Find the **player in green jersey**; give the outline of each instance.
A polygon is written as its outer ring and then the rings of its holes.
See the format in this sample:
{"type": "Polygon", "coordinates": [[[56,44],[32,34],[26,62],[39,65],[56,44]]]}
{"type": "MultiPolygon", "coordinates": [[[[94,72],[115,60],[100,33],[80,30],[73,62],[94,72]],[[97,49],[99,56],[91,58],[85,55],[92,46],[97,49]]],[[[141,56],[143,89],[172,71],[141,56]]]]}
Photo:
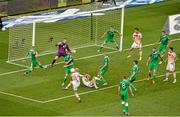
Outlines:
{"type": "Polygon", "coordinates": [[[64,58],[65,63],[64,68],[65,66],[65,73],[64,80],[62,84],[63,87],[67,79],[67,77],[71,75],[71,69],[74,68],[74,60],[72,56],[70,54],[72,53],[68,51],[67,51],[66,55],[67,54],[64,58]]]}
{"type": "Polygon", "coordinates": [[[104,74],[108,71],[109,65],[110,58],[109,60],[109,58],[108,53],[104,53],[104,59],[102,64],[99,68],[98,76],[99,80],[103,82],[103,85],[108,85],[108,84],[105,78],[104,79],[104,74]]]}
{"type": "Polygon", "coordinates": [[[99,53],[101,51],[104,46],[105,45],[107,45],[105,44],[112,42],[110,43],[115,43],[117,49],[119,49],[118,45],[114,37],[116,35],[114,34],[119,34],[120,37],[120,34],[117,29],[116,31],[113,26],[109,26],[111,27],[101,36],[101,39],[105,38],[104,42],[102,43],[98,51],[99,53]]]}
{"type": "Polygon", "coordinates": [[[27,52],[26,58],[29,57],[31,57],[31,65],[29,69],[23,74],[25,75],[31,73],[35,67],[46,68],[46,66],[43,67],[39,61],[38,62],[37,56],[38,58],[38,53],[35,48],[35,46],[31,46],[33,47],[27,52]]]}
{"type": "Polygon", "coordinates": [[[150,55],[147,61],[146,65],[148,66],[149,72],[149,80],[153,79],[152,80],[153,85],[155,82],[156,77],[156,73],[158,66],[159,61],[161,60],[162,62],[162,59],[160,53],[155,49],[157,48],[153,48],[153,51],[150,55]]]}
{"type": "Polygon", "coordinates": [[[130,83],[131,88],[135,91],[137,91],[137,90],[133,84],[132,83],[137,79],[139,71],[138,62],[139,61],[135,60],[134,59],[133,64],[132,70],[128,79],[130,83]]]}
{"type": "Polygon", "coordinates": [[[126,76],[124,76],[123,80],[119,83],[118,90],[118,95],[120,96],[122,100],[122,104],[123,112],[125,115],[129,115],[128,110],[128,98],[129,96],[128,89],[133,97],[134,95],[130,86],[130,82],[128,81],[126,76]]]}
{"type": "Polygon", "coordinates": [[[163,57],[165,52],[166,52],[168,47],[170,46],[171,42],[171,41],[168,35],[165,31],[162,31],[162,35],[160,37],[160,41],[159,39],[160,44],[158,48],[159,53],[160,51],[161,57],[163,57]]]}

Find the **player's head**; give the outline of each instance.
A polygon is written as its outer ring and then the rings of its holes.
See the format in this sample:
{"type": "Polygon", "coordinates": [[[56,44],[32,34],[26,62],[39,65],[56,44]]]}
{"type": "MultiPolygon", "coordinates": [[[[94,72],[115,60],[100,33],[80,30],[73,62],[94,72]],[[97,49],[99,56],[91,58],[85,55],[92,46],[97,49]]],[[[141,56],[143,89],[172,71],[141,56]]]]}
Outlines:
{"type": "Polygon", "coordinates": [[[105,51],[104,56],[108,56],[109,54],[110,53],[106,52],[105,51]]]}
{"type": "Polygon", "coordinates": [[[134,30],[135,32],[139,32],[139,28],[135,27],[134,30]]]}
{"type": "Polygon", "coordinates": [[[72,53],[70,51],[66,51],[66,54],[69,55],[72,53]]]}
{"type": "Polygon", "coordinates": [[[166,35],[166,31],[162,31],[162,35],[166,35]]]}
{"type": "Polygon", "coordinates": [[[125,76],[123,76],[123,79],[127,79],[127,77],[125,76]]]}
{"type": "Polygon", "coordinates": [[[66,43],[67,42],[66,38],[63,38],[65,39],[61,42],[66,43]]]}
{"type": "Polygon", "coordinates": [[[32,46],[33,51],[35,48],[35,46],[32,46]]]}
{"type": "Polygon", "coordinates": [[[169,51],[168,49],[169,52],[173,52],[174,48],[173,50],[173,47],[169,47],[169,51]]]}
{"type": "Polygon", "coordinates": [[[137,59],[136,61],[135,59],[133,62],[134,65],[137,65],[138,63],[137,59]]]}
{"type": "Polygon", "coordinates": [[[155,47],[153,47],[152,51],[153,49],[153,52],[156,52],[157,51],[155,47]]]}
{"type": "Polygon", "coordinates": [[[79,68],[75,68],[75,72],[79,72],[79,68]]]}

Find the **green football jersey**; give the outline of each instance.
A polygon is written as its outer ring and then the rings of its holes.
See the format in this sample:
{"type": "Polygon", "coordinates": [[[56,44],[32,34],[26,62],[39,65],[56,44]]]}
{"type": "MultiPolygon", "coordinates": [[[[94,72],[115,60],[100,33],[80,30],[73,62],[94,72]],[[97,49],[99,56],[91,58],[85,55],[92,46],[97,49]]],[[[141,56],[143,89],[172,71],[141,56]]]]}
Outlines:
{"type": "Polygon", "coordinates": [[[103,68],[108,68],[110,59],[109,58],[108,56],[105,56],[103,62],[103,64],[102,65],[106,67],[103,68]],[[107,66],[105,66],[105,65],[106,65],[107,66]]]}
{"type": "MultiPolygon", "coordinates": [[[[136,65],[135,64],[132,68],[131,72],[131,76],[134,72],[138,73],[139,71],[139,67],[136,65]]],[[[137,74],[134,75],[137,76],[137,74]]]]}
{"type": "Polygon", "coordinates": [[[161,35],[160,38],[160,40],[161,44],[166,45],[168,45],[169,40],[170,40],[168,35],[163,35],[165,36],[161,35]]]}
{"type": "Polygon", "coordinates": [[[123,93],[128,93],[128,89],[130,85],[130,82],[128,80],[125,80],[121,81],[119,85],[121,90],[120,89],[120,94],[123,93]]]}
{"type": "Polygon", "coordinates": [[[36,60],[36,55],[37,51],[36,50],[32,50],[32,49],[28,51],[27,55],[31,57],[32,60],[36,60]]]}
{"type": "Polygon", "coordinates": [[[153,52],[150,54],[151,60],[150,58],[150,63],[158,63],[160,58],[161,58],[161,56],[159,52],[153,52]]]}
{"type": "Polygon", "coordinates": [[[113,39],[116,32],[117,34],[118,32],[118,31],[112,28],[106,31],[106,38],[111,39],[113,39]]]}
{"type": "Polygon", "coordinates": [[[74,60],[72,56],[70,55],[68,55],[64,57],[64,61],[66,62],[70,62],[66,65],[72,64],[70,63],[73,63],[74,60]]]}

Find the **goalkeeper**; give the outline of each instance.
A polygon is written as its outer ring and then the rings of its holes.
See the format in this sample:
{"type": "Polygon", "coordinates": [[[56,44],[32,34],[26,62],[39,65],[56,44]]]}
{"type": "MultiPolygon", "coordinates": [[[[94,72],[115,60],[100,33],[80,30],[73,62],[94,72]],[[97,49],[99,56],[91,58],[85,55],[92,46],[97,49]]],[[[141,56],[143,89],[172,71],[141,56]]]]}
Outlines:
{"type": "Polygon", "coordinates": [[[99,53],[101,51],[105,44],[106,46],[107,43],[111,43],[110,42],[115,44],[118,51],[119,48],[117,43],[114,37],[116,33],[119,34],[120,37],[120,34],[117,29],[116,31],[113,26],[109,26],[111,27],[100,37],[103,38],[105,37],[105,39],[103,43],[101,45],[98,51],[99,53]]]}
{"type": "Polygon", "coordinates": [[[25,75],[31,73],[35,67],[39,66],[41,68],[45,68],[47,67],[43,67],[39,61],[38,62],[37,56],[38,58],[38,53],[35,49],[35,46],[32,46],[32,47],[28,52],[26,56],[26,58],[29,57],[31,57],[31,65],[29,69],[23,74],[25,75]]]}
{"type": "MultiPolygon", "coordinates": [[[[58,50],[55,57],[52,62],[51,65],[52,66],[55,64],[56,60],[62,56],[65,57],[67,54],[67,52],[71,52],[71,51],[67,43],[66,39],[62,40],[64,41],[58,43],[57,45],[56,43],[56,47],[58,47],[58,50]]],[[[73,52],[73,51],[72,50],[72,52],[73,52]]]]}

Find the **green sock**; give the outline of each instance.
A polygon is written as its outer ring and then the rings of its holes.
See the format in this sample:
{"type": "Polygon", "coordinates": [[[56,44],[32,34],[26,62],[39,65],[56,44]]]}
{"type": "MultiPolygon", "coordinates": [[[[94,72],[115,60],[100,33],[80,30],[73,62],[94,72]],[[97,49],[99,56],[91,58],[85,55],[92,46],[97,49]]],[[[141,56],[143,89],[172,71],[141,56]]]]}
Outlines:
{"type": "Polygon", "coordinates": [[[129,104],[125,103],[125,112],[128,113],[128,105],[129,104]]]}
{"type": "Polygon", "coordinates": [[[125,103],[122,102],[122,108],[123,112],[127,112],[125,110],[125,103]]]}
{"type": "Polygon", "coordinates": [[[107,83],[106,79],[103,77],[101,77],[101,81],[104,81],[102,82],[107,83]]]}
{"type": "Polygon", "coordinates": [[[65,83],[67,79],[65,75],[63,83],[65,83]]]}
{"type": "Polygon", "coordinates": [[[131,83],[130,82],[130,86],[135,92],[137,90],[133,84],[131,83]]]}
{"type": "Polygon", "coordinates": [[[152,78],[154,81],[156,79],[156,75],[153,75],[152,78]]]}

